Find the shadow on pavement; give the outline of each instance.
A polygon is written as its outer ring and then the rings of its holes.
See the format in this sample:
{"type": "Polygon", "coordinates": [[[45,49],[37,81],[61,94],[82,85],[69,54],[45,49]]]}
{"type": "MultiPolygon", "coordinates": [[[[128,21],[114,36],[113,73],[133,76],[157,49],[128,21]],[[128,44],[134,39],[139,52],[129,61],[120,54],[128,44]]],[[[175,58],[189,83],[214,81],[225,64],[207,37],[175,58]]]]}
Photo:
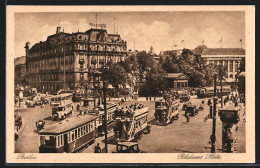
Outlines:
{"type": "Polygon", "coordinates": [[[42,120],[50,120],[54,119],[50,116],[47,117],[42,120]]]}
{"type": "MultiPolygon", "coordinates": [[[[109,137],[108,136],[107,143],[110,144],[116,145],[117,143],[117,142],[114,137],[114,135],[109,137]]],[[[101,141],[105,143],[105,140],[104,139],[101,141]]]]}
{"type": "Polygon", "coordinates": [[[147,123],[153,125],[158,125],[157,121],[154,119],[150,121],[147,123]]]}
{"type": "Polygon", "coordinates": [[[194,152],[183,150],[173,148],[172,150],[173,150],[184,153],[196,153],[194,152]]]}

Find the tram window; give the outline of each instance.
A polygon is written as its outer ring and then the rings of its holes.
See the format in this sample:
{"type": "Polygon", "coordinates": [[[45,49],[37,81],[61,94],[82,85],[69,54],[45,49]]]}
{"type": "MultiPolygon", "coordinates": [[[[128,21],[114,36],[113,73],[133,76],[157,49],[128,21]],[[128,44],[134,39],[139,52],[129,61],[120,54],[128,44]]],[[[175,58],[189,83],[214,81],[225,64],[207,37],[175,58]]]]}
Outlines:
{"type": "Polygon", "coordinates": [[[84,135],[83,128],[82,126],[81,128],[81,136],[83,136],[84,135]]]}
{"type": "Polygon", "coordinates": [[[89,133],[89,129],[88,131],[89,127],[88,124],[87,126],[86,124],[86,133],[89,133]]]}
{"type": "Polygon", "coordinates": [[[71,141],[74,141],[75,137],[75,135],[74,131],[75,130],[71,131],[71,141]]]}
{"type": "Polygon", "coordinates": [[[75,139],[79,138],[78,137],[78,131],[79,130],[75,129],[75,139]]]}
{"type": "Polygon", "coordinates": [[[56,146],[56,137],[54,136],[41,136],[44,138],[41,138],[41,144],[42,144],[49,146],[56,146]]]}
{"type": "Polygon", "coordinates": [[[61,146],[60,145],[60,136],[57,136],[57,142],[58,140],[57,147],[61,146]]]}
{"type": "Polygon", "coordinates": [[[63,143],[63,135],[60,135],[61,138],[61,142],[60,144],[62,147],[63,143]]]}
{"type": "Polygon", "coordinates": [[[68,142],[71,142],[70,135],[70,133],[65,133],[67,134],[67,138],[68,142]]]}

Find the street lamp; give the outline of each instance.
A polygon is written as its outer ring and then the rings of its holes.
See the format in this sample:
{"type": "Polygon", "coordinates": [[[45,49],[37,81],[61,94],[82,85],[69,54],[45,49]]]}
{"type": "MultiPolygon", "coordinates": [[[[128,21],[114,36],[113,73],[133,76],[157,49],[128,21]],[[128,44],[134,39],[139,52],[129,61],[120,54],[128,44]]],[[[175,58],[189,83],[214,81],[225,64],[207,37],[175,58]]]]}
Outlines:
{"type": "Polygon", "coordinates": [[[212,130],[212,134],[210,138],[211,140],[211,153],[215,153],[215,149],[216,135],[216,108],[217,100],[216,85],[217,75],[215,72],[214,81],[214,102],[213,113],[213,117],[212,130]]]}

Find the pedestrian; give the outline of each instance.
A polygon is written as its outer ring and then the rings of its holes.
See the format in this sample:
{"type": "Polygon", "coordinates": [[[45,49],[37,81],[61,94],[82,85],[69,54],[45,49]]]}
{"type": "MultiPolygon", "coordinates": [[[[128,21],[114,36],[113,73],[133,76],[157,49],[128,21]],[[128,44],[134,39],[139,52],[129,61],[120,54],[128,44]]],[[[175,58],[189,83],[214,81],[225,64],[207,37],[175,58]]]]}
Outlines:
{"type": "Polygon", "coordinates": [[[187,123],[189,123],[189,114],[187,113],[186,112],[185,116],[187,120],[187,123]]]}
{"type": "Polygon", "coordinates": [[[152,98],[150,96],[149,98],[150,102],[152,98]]]}
{"type": "Polygon", "coordinates": [[[146,96],[146,101],[148,101],[148,96],[146,96]]]}
{"type": "Polygon", "coordinates": [[[239,106],[238,105],[238,101],[236,99],[235,101],[235,107],[239,106]]]}
{"type": "Polygon", "coordinates": [[[101,153],[101,149],[99,145],[99,143],[97,143],[96,147],[95,145],[95,149],[94,153],[101,153]]]}
{"type": "Polygon", "coordinates": [[[212,103],[211,104],[211,99],[209,99],[208,101],[208,105],[209,107],[212,103]]]}

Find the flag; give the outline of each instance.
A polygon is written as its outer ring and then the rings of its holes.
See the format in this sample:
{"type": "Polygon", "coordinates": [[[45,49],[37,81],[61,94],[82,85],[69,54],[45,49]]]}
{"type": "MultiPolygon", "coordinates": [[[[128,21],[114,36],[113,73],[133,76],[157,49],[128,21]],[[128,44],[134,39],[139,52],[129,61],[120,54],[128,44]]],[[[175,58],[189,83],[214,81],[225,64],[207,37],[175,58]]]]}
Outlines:
{"type": "Polygon", "coordinates": [[[184,42],[184,40],[180,41],[183,42],[184,42]]]}
{"type": "Polygon", "coordinates": [[[242,42],[242,38],[241,37],[240,42],[242,42]]]}

